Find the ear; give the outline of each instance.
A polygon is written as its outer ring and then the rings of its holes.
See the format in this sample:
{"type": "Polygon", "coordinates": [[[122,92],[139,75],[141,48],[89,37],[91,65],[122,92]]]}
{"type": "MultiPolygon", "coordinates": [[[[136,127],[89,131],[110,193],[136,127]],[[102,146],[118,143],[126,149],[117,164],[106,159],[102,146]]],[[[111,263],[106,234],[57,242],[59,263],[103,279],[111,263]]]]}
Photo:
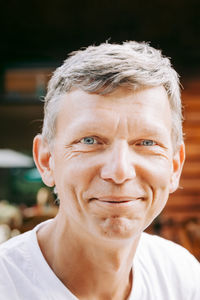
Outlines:
{"type": "Polygon", "coordinates": [[[53,161],[49,147],[49,146],[44,140],[41,135],[37,135],[34,139],[33,144],[33,155],[35,163],[40,174],[44,183],[48,186],[51,187],[55,185],[53,174],[53,161]]]}
{"type": "Polygon", "coordinates": [[[177,151],[174,155],[173,160],[173,166],[171,178],[170,183],[170,193],[172,193],[176,191],[179,185],[180,178],[181,174],[185,159],[185,146],[183,142],[177,151]]]}

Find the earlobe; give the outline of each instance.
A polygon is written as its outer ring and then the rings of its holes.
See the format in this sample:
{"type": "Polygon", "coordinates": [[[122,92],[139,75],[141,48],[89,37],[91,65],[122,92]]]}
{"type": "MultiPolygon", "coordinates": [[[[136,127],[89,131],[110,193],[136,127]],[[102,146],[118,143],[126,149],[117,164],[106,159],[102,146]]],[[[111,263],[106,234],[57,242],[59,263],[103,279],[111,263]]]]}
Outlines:
{"type": "Polygon", "coordinates": [[[55,185],[53,174],[53,163],[51,154],[49,148],[48,144],[44,141],[41,135],[37,135],[34,139],[33,144],[33,155],[35,163],[41,176],[43,181],[47,186],[51,187],[55,185]]]}
{"type": "Polygon", "coordinates": [[[179,185],[180,178],[181,174],[185,159],[185,146],[183,142],[177,151],[174,155],[173,160],[173,167],[170,184],[170,193],[172,193],[176,191],[179,185]]]}

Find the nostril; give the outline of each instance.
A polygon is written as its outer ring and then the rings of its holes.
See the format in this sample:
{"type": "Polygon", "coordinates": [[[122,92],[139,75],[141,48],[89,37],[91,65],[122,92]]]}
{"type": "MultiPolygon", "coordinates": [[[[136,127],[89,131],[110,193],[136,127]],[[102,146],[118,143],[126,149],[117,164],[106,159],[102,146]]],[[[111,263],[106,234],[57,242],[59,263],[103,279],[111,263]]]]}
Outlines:
{"type": "Polygon", "coordinates": [[[104,180],[116,183],[117,184],[121,184],[128,180],[135,178],[136,174],[134,170],[128,169],[130,170],[118,169],[111,169],[106,172],[102,172],[101,176],[103,180],[104,180]]]}
{"type": "Polygon", "coordinates": [[[117,184],[121,184],[127,180],[129,180],[136,177],[135,167],[133,163],[132,154],[131,155],[129,151],[129,147],[127,144],[124,140],[121,141],[116,144],[116,147],[113,147],[112,150],[106,158],[105,156],[105,163],[102,168],[101,171],[101,175],[102,179],[109,181],[115,182],[117,184]]]}

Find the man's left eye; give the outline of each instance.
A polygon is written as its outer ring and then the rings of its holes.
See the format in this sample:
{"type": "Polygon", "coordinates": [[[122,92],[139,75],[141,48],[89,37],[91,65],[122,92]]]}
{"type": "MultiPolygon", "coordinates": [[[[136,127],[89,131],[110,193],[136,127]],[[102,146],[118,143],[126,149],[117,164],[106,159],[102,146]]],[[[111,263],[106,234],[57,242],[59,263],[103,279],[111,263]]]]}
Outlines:
{"type": "Polygon", "coordinates": [[[149,139],[145,140],[142,140],[139,144],[139,145],[144,146],[152,146],[156,145],[156,142],[152,140],[147,140],[149,139]]]}
{"type": "Polygon", "coordinates": [[[86,138],[83,138],[79,141],[83,144],[92,145],[94,144],[97,144],[97,140],[93,137],[84,137],[86,138]]]}

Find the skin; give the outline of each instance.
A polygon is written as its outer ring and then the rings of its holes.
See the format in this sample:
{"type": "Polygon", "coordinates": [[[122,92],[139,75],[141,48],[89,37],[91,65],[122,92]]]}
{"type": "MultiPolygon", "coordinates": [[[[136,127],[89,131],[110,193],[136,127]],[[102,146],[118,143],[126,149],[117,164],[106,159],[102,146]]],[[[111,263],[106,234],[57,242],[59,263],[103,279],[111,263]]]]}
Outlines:
{"type": "Polygon", "coordinates": [[[46,185],[51,186],[56,186],[60,202],[60,206],[58,214],[54,220],[39,230],[38,235],[38,241],[45,258],[59,279],[80,299],[109,299],[116,300],[127,299],[132,283],[132,266],[135,253],[141,234],[144,230],[164,208],[169,194],[177,189],[184,160],[184,144],[174,154],[171,136],[172,124],[170,107],[166,91],[163,86],[153,88],[143,89],[136,92],[121,88],[108,95],[89,94],[79,89],[74,89],[63,97],[57,120],[56,135],[52,147],[47,146],[40,135],[35,137],[33,151],[36,164],[46,185]]]}

